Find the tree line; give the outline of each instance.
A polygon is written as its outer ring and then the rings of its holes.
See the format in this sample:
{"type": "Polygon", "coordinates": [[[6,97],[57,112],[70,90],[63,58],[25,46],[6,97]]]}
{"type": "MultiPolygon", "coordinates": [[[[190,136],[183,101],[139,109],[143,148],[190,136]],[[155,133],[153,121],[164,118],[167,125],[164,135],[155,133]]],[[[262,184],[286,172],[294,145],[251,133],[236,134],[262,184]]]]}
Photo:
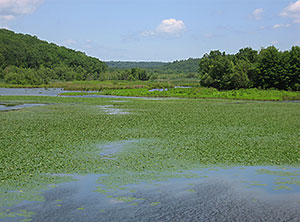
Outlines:
{"type": "Polygon", "coordinates": [[[300,90],[300,46],[295,46],[286,51],[279,51],[276,47],[272,46],[264,48],[259,51],[249,48],[240,49],[238,53],[234,54],[227,54],[218,50],[206,54],[200,59],[192,59],[177,61],[171,63],[155,62],[110,62],[110,69],[107,64],[96,58],[88,56],[81,52],[70,49],[40,40],[37,37],[23,34],[17,34],[11,31],[4,29],[0,29],[0,81],[4,81],[12,84],[28,84],[37,85],[46,84],[54,80],[64,81],[81,80],[140,80],[144,81],[157,78],[161,73],[172,74],[180,73],[189,78],[199,78],[201,85],[207,87],[213,87],[221,90],[245,88],[257,88],[266,89],[271,88],[283,90],[300,90]],[[123,68],[115,68],[119,66],[123,68]]]}
{"type": "Polygon", "coordinates": [[[111,68],[112,68],[116,70],[123,69],[139,68],[146,69],[153,69],[161,67],[168,63],[164,62],[151,62],[153,61],[146,62],[126,61],[107,61],[106,63],[110,69],[111,68]]]}
{"type": "Polygon", "coordinates": [[[280,51],[274,46],[261,49],[259,52],[250,48],[244,48],[239,50],[239,52],[233,55],[218,51],[212,51],[208,54],[206,54],[201,58],[199,63],[200,83],[203,86],[216,88],[221,90],[245,88],[254,88],[267,89],[272,88],[282,90],[300,90],[300,46],[295,46],[286,51],[280,51]]]}
{"type": "Polygon", "coordinates": [[[134,81],[136,80],[145,81],[149,80],[152,74],[149,72],[150,71],[145,69],[134,67],[136,68],[126,69],[116,69],[114,68],[109,70],[101,75],[98,80],[102,81],[107,80],[121,80],[134,81]]]}
{"type": "Polygon", "coordinates": [[[190,58],[186,60],[176,60],[172,62],[140,62],[118,61],[112,61],[106,62],[108,66],[114,70],[126,69],[137,68],[141,68],[147,70],[148,73],[155,74],[195,74],[198,72],[199,64],[199,58],[190,58]]]}

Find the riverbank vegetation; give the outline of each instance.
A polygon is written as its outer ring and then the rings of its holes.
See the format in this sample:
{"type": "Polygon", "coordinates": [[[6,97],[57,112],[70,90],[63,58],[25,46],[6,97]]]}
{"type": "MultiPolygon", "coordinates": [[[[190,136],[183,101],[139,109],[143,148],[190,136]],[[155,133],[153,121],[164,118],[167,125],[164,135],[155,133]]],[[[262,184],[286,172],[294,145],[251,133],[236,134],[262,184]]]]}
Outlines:
{"type": "MultiPolygon", "coordinates": [[[[186,82],[190,82],[192,86],[212,87],[221,90],[244,89],[252,88],[267,89],[289,90],[300,91],[300,46],[295,46],[286,51],[279,51],[276,47],[272,46],[262,49],[258,51],[251,48],[241,48],[237,54],[227,54],[218,50],[212,51],[201,58],[194,58],[166,63],[162,62],[111,62],[105,63],[96,58],[88,56],[81,52],[73,50],[40,40],[34,36],[19,34],[4,29],[0,29],[0,86],[7,86],[9,85],[38,86],[48,87],[55,86],[56,82],[85,81],[126,81],[165,82],[177,85],[181,85],[186,82]]],[[[97,89],[93,88],[92,90],[100,90],[100,85],[97,89]]],[[[82,85],[91,85],[88,83],[82,83],[82,85]]],[[[75,89],[77,87],[67,87],[75,89]]]]}
{"type": "Polygon", "coordinates": [[[194,88],[163,88],[155,90],[150,90],[145,87],[143,88],[119,89],[120,90],[115,89],[113,90],[109,89],[105,89],[100,92],[95,92],[91,93],[87,92],[75,92],[61,93],[62,96],[75,96],[98,95],[108,95],[138,97],[171,97],[184,98],[221,99],[228,99],[251,100],[273,101],[296,100],[300,100],[300,92],[273,90],[244,89],[234,90],[219,91],[213,88],[194,88]]]}
{"type": "MultiPolygon", "coordinates": [[[[64,90],[85,91],[100,91],[104,89],[121,89],[144,88],[150,89],[157,88],[172,88],[176,85],[170,81],[130,81],[124,80],[120,81],[114,80],[108,80],[104,81],[62,81],[52,82],[48,84],[40,85],[22,85],[8,84],[0,81],[0,88],[63,88],[64,90]]],[[[188,85],[192,84],[189,82],[183,82],[183,84],[188,85]]],[[[194,85],[198,85],[196,82],[194,85]]]]}

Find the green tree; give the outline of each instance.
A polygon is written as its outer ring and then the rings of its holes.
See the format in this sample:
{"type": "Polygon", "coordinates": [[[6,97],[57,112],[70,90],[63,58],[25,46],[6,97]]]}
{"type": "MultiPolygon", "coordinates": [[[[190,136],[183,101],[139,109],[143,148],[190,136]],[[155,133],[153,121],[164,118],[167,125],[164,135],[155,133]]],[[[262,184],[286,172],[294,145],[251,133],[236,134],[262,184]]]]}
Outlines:
{"type": "Polygon", "coordinates": [[[300,90],[300,47],[298,46],[293,46],[290,51],[289,66],[289,71],[288,71],[290,78],[290,82],[289,86],[294,90],[300,90]]]}
{"type": "Polygon", "coordinates": [[[245,48],[243,48],[239,50],[239,51],[235,56],[237,60],[245,60],[251,63],[253,63],[257,62],[258,56],[258,52],[249,47],[245,48]]]}
{"type": "Polygon", "coordinates": [[[257,80],[257,86],[258,86],[264,89],[266,88],[270,88],[285,89],[286,87],[287,76],[287,72],[286,68],[287,64],[284,64],[284,59],[283,61],[284,56],[282,54],[276,47],[272,46],[269,47],[261,50],[259,55],[258,62],[258,66],[259,74],[257,80]]]}
{"type": "Polygon", "coordinates": [[[200,72],[200,84],[207,87],[213,87],[219,89],[227,89],[229,88],[231,84],[230,85],[231,73],[232,75],[234,65],[229,56],[226,56],[226,54],[219,51],[211,51],[209,55],[207,53],[200,61],[200,66],[199,64],[200,72]]]}
{"type": "MultiPolygon", "coordinates": [[[[93,79],[99,79],[101,74],[107,70],[107,65],[98,59],[85,55],[84,53],[58,46],[54,44],[39,40],[37,37],[23,34],[17,34],[11,31],[3,29],[0,29],[0,68],[4,68],[11,66],[16,66],[22,68],[29,68],[33,70],[39,70],[38,74],[42,74],[45,73],[45,69],[40,70],[41,66],[55,70],[55,75],[51,75],[50,79],[71,80],[76,79],[81,80],[86,79],[88,75],[93,79]],[[65,73],[61,72],[65,70],[65,73]]],[[[26,76],[30,76],[29,72],[26,76]]],[[[44,75],[41,79],[45,79],[44,75]]],[[[49,75],[49,69],[47,72],[49,75]]]]}
{"type": "Polygon", "coordinates": [[[233,67],[232,72],[228,73],[228,77],[225,76],[224,79],[226,89],[234,89],[247,88],[250,86],[250,82],[247,73],[248,75],[249,67],[251,66],[248,60],[239,60],[233,67]]]}

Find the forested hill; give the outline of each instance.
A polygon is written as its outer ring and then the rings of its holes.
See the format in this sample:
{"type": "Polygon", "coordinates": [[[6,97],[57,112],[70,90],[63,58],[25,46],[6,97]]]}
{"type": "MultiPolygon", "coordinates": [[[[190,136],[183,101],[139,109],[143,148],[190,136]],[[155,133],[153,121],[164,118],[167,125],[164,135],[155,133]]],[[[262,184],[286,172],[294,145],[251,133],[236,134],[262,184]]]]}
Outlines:
{"type": "Polygon", "coordinates": [[[186,60],[175,61],[170,63],[168,63],[158,69],[159,72],[166,73],[187,73],[185,74],[192,73],[197,73],[199,70],[199,65],[200,59],[196,58],[190,58],[186,60]]]}
{"type": "Polygon", "coordinates": [[[199,69],[199,63],[200,59],[188,58],[190,59],[171,62],[165,63],[167,62],[140,62],[118,61],[112,61],[106,62],[107,64],[110,68],[123,69],[139,68],[155,70],[159,73],[173,74],[176,73],[197,73],[199,69]]]}
{"type": "Polygon", "coordinates": [[[8,82],[24,84],[24,83],[33,84],[38,84],[45,83],[52,79],[67,80],[71,80],[75,79],[79,80],[92,79],[97,79],[101,73],[107,70],[107,65],[98,59],[88,56],[81,52],[70,49],[40,40],[36,36],[32,36],[23,34],[18,34],[5,29],[0,29],[0,78],[4,79],[8,82]]]}

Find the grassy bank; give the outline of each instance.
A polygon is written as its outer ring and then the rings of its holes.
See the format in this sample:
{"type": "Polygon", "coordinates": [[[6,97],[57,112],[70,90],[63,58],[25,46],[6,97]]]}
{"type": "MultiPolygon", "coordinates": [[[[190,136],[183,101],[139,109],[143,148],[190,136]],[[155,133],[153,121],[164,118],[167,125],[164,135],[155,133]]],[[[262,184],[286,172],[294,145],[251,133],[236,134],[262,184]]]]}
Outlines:
{"type": "MultiPolygon", "coordinates": [[[[113,80],[108,81],[73,81],[69,82],[65,81],[59,82],[52,82],[48,84],[44,85],[23,85],[9,84],[0,82],[0,88],[62,88],[66,90],[83,91],[100,91],[106,89],[126,89],[145,88],[149,89],[156,88],[170,88],[175,87],[173,83],[169,81],[127,81],[123,80],[121,81],[113,80]]],[[[183,81],[182,84],[185,85],[195,85],[200,83],[191,83],[183,81]]],[[[176,84],[179,82],[175,80],[176,84]]]]}
{"type": "Polygon", "coordinates": [[[209,98],[228,99],[251,100],[274,101],[293,100],[300,100],[300,92],[296,92],[273,90],[246,89],[223,91],[219,91],[215,89],[209,88],[169,88],[168,90],[160,91],[149,91],[149,89],[142,88],[138,89],[133,89],[111,90],[103,90],[102,92],[92,93],[64,93],[60,95],[76,96],[85,95],[107,95],[126,96],[149,97],[168,97],[191,98],[209,98]]]}

